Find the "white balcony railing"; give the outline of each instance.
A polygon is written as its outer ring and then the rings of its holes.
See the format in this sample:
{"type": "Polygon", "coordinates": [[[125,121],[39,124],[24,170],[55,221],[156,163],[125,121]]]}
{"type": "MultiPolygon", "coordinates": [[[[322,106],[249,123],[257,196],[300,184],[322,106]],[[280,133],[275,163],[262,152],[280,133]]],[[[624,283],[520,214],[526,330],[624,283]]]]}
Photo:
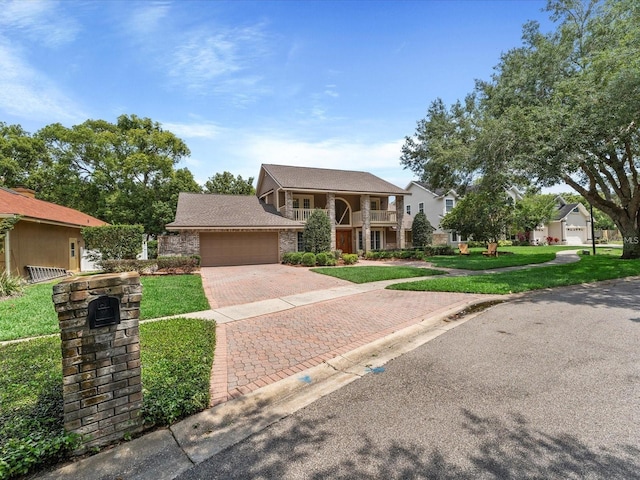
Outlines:
{"type": "MultiPolygon", "coordinates": [[[[371,225],[379,225],[383,224],[388,225],[395,225],[397,222],[397,215],[395,211],[387,210],[370,210],[370,221],[371,225]]],[[[362,211],[358,211],[353,213],[353,222],[355,226],[360,226],[363,224],[362,211]]]]}
{"type": "MultiPolygon", "coordinates": [[[[293,220],[306,222],[311,214],[315,209],[293,208],[293,220]]],[[[283,205],[278,211],[283,215],[285,215],[285,209],[283,205]]],[[[320,209],[327,214],[328,214],[328,210],[324,210],[320,209]]]]}

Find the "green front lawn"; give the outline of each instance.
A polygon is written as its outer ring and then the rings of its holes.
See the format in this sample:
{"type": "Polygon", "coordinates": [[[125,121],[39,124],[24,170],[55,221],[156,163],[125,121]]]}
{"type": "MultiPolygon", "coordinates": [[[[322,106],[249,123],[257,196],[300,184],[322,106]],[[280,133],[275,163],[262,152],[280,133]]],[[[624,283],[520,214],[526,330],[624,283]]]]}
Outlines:
{"type": "Polygon", "coordinates": [[[640,260],[623,260],[619,258],[619,251],[611,254],[599,254],[595,256],[582,256],[580,262],[553,266],[545,266],[508,272],[460,277],[450,277],[406,283],[397,284],[387,287],[388,289],[419,291],[437,291],[490,294],[502,294],[515,293],[533,290],[600,281],[605,280],[640,275],[640,260]]]}
{"type": "MultiPolygon", "coordinates": [[[[59,332],[58,321],[51,297],[53,286],[55,282],[26,286],[24,295],[17,297],[13,297],[0,301],[0,341],[57,333],[59,332]]],[[[143,295],[141,304],[140,319],[156,318],[205,310],[210,308],[202,287],[202,281],[200,275],[160,275],[156,276],[142,276],[143,295]]]]}
{"type": "MultiPolygon", "coordinates": [[[[62,402],[62,363],[59,337],[33,339],[0,347],[0,457],[0,479],[9,478],[65,457],[73,447],[73,436],[64,433],[62,402]]],[[[152,425],[167,425],[207,407],[209,399],[209,380],[215,344],[215,323],[210,321],[179,318],[140,324],[142,375],[144,394],[143,414],[146,422],[152,425]]]]}
{"type": "Polygon", "coordinates": [[[335,277],[355,283],[366,283],[379,281],[436,275],[443,274],[447,272],[431,269],[406,266],[351,266],[347,267],[337,267],[315,268],[310,271],[335,277]]]}
{"type": "Polygon", "coordinates": [[[483,248],[473,248],[469,249],[471,255],[441,256],[428,257],[428,261],[436,267],[472,270],[479,270],[492,269],[541,263],[553,260],[557,251],[563,250],[575,250],[580,247],[560,246],[533,246],[531,247],[498,247],[498,257],[490,257],[482,255],[483,248]]]}

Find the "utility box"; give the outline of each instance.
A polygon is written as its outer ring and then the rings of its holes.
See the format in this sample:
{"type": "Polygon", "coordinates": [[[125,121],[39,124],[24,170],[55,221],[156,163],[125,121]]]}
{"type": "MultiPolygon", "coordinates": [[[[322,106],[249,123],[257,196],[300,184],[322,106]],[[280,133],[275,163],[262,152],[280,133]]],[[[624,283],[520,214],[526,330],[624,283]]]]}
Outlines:
{"type": "Polygon", "coordinates": [[[104,446],[142,430],[142,392],[139,335],[139,311],[142,292],[139,275],[133,271],[128,273],[75,277],[64,280],[53,287],[53,301],[58,315],[61,339],[63,378],[64,424],[66,431],[80,434],[82,442],[75,453],[81,454],[92,448],[104,446]]]}

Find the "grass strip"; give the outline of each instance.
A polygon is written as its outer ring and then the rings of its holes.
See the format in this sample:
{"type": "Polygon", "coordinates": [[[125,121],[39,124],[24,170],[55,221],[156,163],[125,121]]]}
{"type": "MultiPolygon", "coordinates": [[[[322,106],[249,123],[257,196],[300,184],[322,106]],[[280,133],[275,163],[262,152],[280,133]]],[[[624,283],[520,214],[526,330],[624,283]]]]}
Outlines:
{"type": "MultiPolygon", "coordinates": [[[[66,457],[74,447],[75,436],[65,433],[63,428],[62,363],[59,337],[33,339],[0,347],[0,468],[0,479],[21,475],[66,457]]],[[[142,382],[144,393],[143,414],[147,422],[159,425],[167,425],[207,407],[209,399],[209,380],[215,344],[215,323],[210,321],[178,318],[140,324],[142,382]]]]}
{"type": "Polygon", "coordinates": [[[202,279],[200,275],[154,275],[141,277],[141,283],[143,287],[143,293],[140,308],[140,319],[149,319],[200,311],[208,310],[210,307],[202,286],[202,279]]]}
{"type": "Polygon", "coordinates": [[[583,256],[580,262],[554,266],[546,266],[493,274],[475,275],[464,277],[451,277],[390,285],[388,289],[411,291],[430,291],[493,294],[507,294],[554,287],[587,283],[624,277],[640,275],[640,260],[621,260],[619,256],[603,255],[583,256]]]}
{"type": "MultiPolygon", "coordinates": [[[[51,334],[59,332],[58,321],[52,300],[52,287],[58,282],[51,282],[27,286],[22,296],[12,297],[0,301],[0,341],[12,340],[22,338],[51,334]]],[[[202,287],[202,278],[198,275],[158,275],[140,277],[143,288],[143,295],[140,308],[141,319],[150,319],[206,310],[210,308],[202,287]]]]}
{"type": "Polygon", "coordinates": [[[27,286],[23,295],[8,298],[0,301],[0,341],[50,334],[59,332],[58,322],[52,299],[52,287],[56,282],[45,283],[27,286]]]}
{"type": "Polygon", "coordinates": [[[352,266],[348,267],[337,267],[317,268],[311,269],[311,271],[322,274],[331,276],[359,284],[379,281],[418,277],[444,274],[446,272],[438,270],[406,266],[352,266]]]}

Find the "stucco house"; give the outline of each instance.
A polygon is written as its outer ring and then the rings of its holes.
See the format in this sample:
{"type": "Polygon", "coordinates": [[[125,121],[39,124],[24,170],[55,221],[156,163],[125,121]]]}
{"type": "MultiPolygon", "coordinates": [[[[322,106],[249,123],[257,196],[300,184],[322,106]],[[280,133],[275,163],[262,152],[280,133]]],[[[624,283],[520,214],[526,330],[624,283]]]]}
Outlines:
{"type": "Polygon", "coordinates": [[[302,250],[302,234],[305,223],[314,209],[322,209],[327,213],[331,222],[331,244],[343,253],[405,247],[404,198],[410,193],[370,173],[357,171],[263,164],[258,177],[255,196],[242,196],[180,193],[175,221],[165,227],[178,234],[158,238],[160,255],[183,254],[199,254],[203,266],[279,263],[283,253],[302,250]],[[395,201],[396,210],[389,210],[389,205],[395,201]]]}
{"type": "Polygon", "coordinates": [[[561,195],[556,198],[556,212],[554,218],[548,224],[539,226],[531,233],[532,237],[531,241],[538,244],[547,243],[547,237],[558,239],[557,244],[572,245],[579,245],[586,244],[591,242],[591,215],[581,203],[567,203],[561,195]]]}
{"type": "Polygon", "coordinates": [[[26,266],[50,267],[61,268],[75,273],[81,270],[81,251],[84,247],[81,231],[82,227],[106,225],[103,221],[74,209],[36,199],[33,191],[22,188],[11,189],[0,187],[0,218],[21,217],[11,230],[6,233],[2,247],[3,253],[0,257],[0,272],[8,271],[13,275],[28,277],[26,266]]]}

